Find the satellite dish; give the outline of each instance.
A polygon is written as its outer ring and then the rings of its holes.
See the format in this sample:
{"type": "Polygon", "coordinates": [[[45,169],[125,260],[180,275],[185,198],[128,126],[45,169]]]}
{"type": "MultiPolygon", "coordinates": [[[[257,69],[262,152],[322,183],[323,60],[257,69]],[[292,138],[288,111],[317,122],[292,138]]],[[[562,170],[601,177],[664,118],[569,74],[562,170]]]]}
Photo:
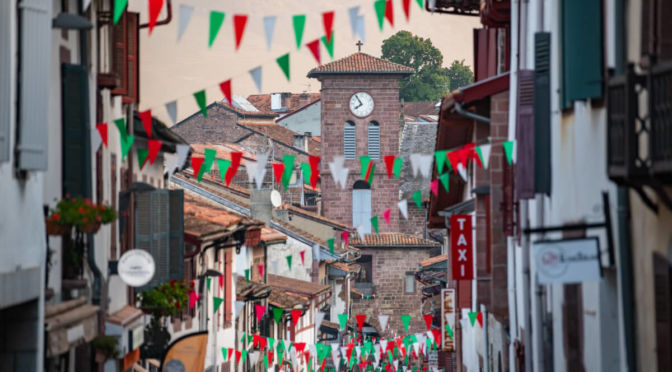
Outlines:
{"type": "Polygon", "coordinates": [[[282,198],[280,193],[276,190],[272,190],[270,197],[273,207],[280,207],[282,204],[282,198]]]}

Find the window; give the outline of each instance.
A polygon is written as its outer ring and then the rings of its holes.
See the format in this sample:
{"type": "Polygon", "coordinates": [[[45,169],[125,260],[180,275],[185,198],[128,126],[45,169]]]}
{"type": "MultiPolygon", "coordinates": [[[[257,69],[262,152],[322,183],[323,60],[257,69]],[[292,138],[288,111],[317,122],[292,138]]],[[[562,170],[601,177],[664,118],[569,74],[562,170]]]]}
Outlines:
{"type": "Polygon", "coordinates": [[[368,124],[368,154],[371,158],[376,160],[380,158],[380,127],[378,122],[373,121],[368,124]]]}
{"type": "Polygon", "coordinates": [[[352,121],[347,121],[344,126],[344,156],[346,160],[354,160],[356,157],[356,130],[355,125],[352,121]]]}
{"type": "Polygon", "coordinates": [[[357,283],[372,283],[372,255],[362,255],[357,262],[360,265],[361,269],[360,273],[356,280],[357,283]]]}
{"type": "Polygon", "coordinates": [[[114,77],[116,81],[116,88],[111,93],[115,95],[121,95],[124,103],[138,103],[139,93],[139,62],[138,33],[139,13],[128,12],[124,12],[118,23],[113,26],[112,34],[113,39],[112,64],[114,77]]]}
{"type": "Polygon", "coordinates": [[[407,272],[405,275],[405,286],[404,284],[405,289],[405,293],[415,293],[415,277],[413,272],[407,272]]]}
{"type": "Polygon", "coordinates": [[[73,197],[79,196],[84,197],[90,197],[92,191],[91,182],[91,156],[81,156],[90,153],[89,110],[87,103],[89,99],[88,92],[88,73],[85,67],[80,65],[62,64],[62,107],[63,145],[62,163],[69,165],[63,168],[63,195],[68,194],[73,197]]]}
{"type": "Polygon", "coordinates": [[[352,199],[352,225],[360,230],[363,234],[371,234],[371,191],[368,183],[362,180],[357,180],[353,186],[352,199]]]}

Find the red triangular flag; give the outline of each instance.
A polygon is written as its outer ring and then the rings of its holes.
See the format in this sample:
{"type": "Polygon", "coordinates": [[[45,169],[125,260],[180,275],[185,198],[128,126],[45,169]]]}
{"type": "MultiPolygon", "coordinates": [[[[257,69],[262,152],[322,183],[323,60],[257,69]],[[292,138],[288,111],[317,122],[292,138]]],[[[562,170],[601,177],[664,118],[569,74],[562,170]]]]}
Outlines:
{"type": "Polygon", "coordinates": [[[223,289],[224,285],[224,277],[223,275],[219,275],[219,285],[220,293],[223,289]]]}
{"type": "Polygon", "coordinates": [[[439,351],[442,347],[441,332],[439,329],[433,329],[431,330],[434,336],[434,339],[439,349],[439,351]]]}
{"type": "Polygon", "coordinates": [[[96,125],[96,128],[99,133],[100,136],[103,143],[106,148],[108,147],[108,134],[107,127],[108,129],[107,123],[101,123],[96,125]]]}
{"type": "Polygon", "coordinates": [[[388,178],[392,178],[394,165],[395,157],[394,155],[385,155],[384,157],[384,161],[385,161],[388,178]]]}
{"type": "Polygon", "coordinates": [[[433,314],[425,314],[424,317],[425,322],[427,329],[427,330],[431,330],[432,322],[433,318],[433,314]]]}
{"type": "Polygon", "coordinates": [[[305,350],[306,343],[300,342],[296,343],[294,343],[295,350],[299,353],[303,352],[304,348],[305,350]]]}
{"type": "Polygon", "coordinates": [[[393,9],[393,5],[392,0],[386,0],[385,15],[385,17],[389,22],[391,26],[394,26],[393,9]]]}
{"type": "Polygon", "coordinates": [[[277,185],[282,183],[282,176],[284,172],[284,163],[273,163],[273,169],[277,185]]]}
{"type": "Polygon", "coordinates": [[[304,353],[305,364],[308,365],[310,364],[310,358],[311,360],[310,353],[306,352],[307,353],[304,353]]]}
{"type": "Polygon", "coordinates": [[[146,111],[138,113],[142,121],[144,129],[147,134],[148,138],[152,138],[152,119],[151,110],[146,110],[146,111]]]}
{"type": "Polygon", "coordinates": [[[261,336],[259,338],[259,346],[262,350],[266,348],[267,343],[267,339],[265,337],[261,336]]]}
{"type": "Polygon", "coordinates": [[[309,162],[311,170],[310,183],[312,188],[315,189],[317,185],[317,182],[319,178],[319,168],[320,156],[310,156],[309,158],[309,162]]]}
{"type": "Polygon", "coordinates": [[[323,12],[322,14],[322,18],[325,31],[325,34],[327,42],[330,43],[331,41],[333,29],[334,11],[329,11],[327,12],[323,12]]]}
{"type": "Polygon", "coordinates": [[[344,241],[344,243],[346,247],[348,246],[349,236],[349,231],[346,230],[341,233],[341,236],[344,241]]]}
{"type": "Polygon", "coordinates": [[[229,348],[228,351],[227,361],[228,360],[230,360],[233,354],[234,350],[233,348],[229,348]]]}
{"type": "Polygon", "coordinates": [[[232,103],[232,94],[231,83],[231,79],[230,79],[220,83],[220,88],[223,94],[229,105],[233,104],[232,103]]]}
{"type": "Polygon", "coordinates": [[[272,364],[274,360],[274,353],[270,351],[269,350],[267,354],[268,356],[268,360],[269,364],[272,364]]]}
{"type": "Polygon", "coordinates": [[[311,42],[306,44],[315,59],[316,59],[317,63],[321,65],[320,52],[320,43],[319,45],[320,40],[319,39],[315,39],[315,40],[311,42]]]}
{"type": "Polygon", "coordinates": [[[438,179],[434,179],[430,184],[430,188],[434,195],[437,196],[438,196],[438,184],[439,180],[438,179]]]}
{"type": "Polygon", "coordinates": [[[402,0],[403,11],[404,11],[407,21],[409,20],[410,14],[410,0],[402,0]]]}
{"type": "Polygon", "coordinates": [[[305,249],[304,251],[300,251],[300,256],[302,263],[302,265],[305,265],[305,249]]]}
{"type": "Polygon", "coordinates": [[[236,350],[235,352],[236,354],[236,364],[238,364],[239,363],[241,358],[241,353],[242,355],[241,351],[236,350]]]}
{"type": "Polygon", "coordinates": [[[194,177],[197,177],[200,171],[201,166],[203,163],[205,159],[203,158],[195,157],[191,157],[191,163],[194,177]]]}
{"type": "Polygon", "coordinates": [[[161,148],[162,144],[162,142],[158,140],[149,139],[148,142],[148,151],[149,149],[148,157],[150,164],[154,164],[154,162],[161,148]]]}
{"type": "Polygon", "coordinates": [[[298,321],[302,314],[302,310],[291,310],[292,326],[295,327],[298,321]]]}
{"type": "Polygon", "coordinates": [[[260,305],[256,304],[258,305],[255,305],[255,310],[257,322],[260,322],[264,315],[266,311],[266,306],[260,305]]]}
{"type": "Polygon", "coordinates": [[[236,50],[238,50],[240,44],[243,36],[248,17],[247,15],[242,15],[236,14],[233,19],[234,25],[235,40],[236,46],[236,50]]]}
{"type": "Polygon", "coordinates": [[[454,151],[451,151],[447,152],[446,156],[448,160],[453,171],[453,172],[457,173],[458,167],[457,167],[460,161],[459,155],[460,156],[458,149],[454,151]]]}
{"type": "Polygon", "coordinates": [[[482,329],[483,325],[483,314],[482,312],[478,312],[476,318],[478,322],[482,329]]]}
{"type": "Polygon", "coordinates": [[[383,212],[383,216],[387,225],[390,225],[390,219],[391,209],[388,209],[383,212]]]}
{"type": "Polygon", "coordinates": [[[151,34],[155,25],[164,3],[164,0],[149,0],[148,6],[149,18],[149,34],[151,34]]]}
{"type": "Polygon", "coordinates": [[[356,318],[357,325],[360,332],[362,331],[363,326],[366,319],[366,315],[361,314],[355,316],[356,318]]]}
{"type": "Polygon", "coordinates": [[[258,265],[258,270],[260,277],[263,277],[264,267],[263,265],[258,265]]]}
{"type": "Polygon", "coordinates": [[[229,186],[236,173],[241,161],[242,157],[242,153],[240,152],[233,152],[229,155],[231,155],[231,164],[228,169],[225,176],[226,186],[229,186]]]}

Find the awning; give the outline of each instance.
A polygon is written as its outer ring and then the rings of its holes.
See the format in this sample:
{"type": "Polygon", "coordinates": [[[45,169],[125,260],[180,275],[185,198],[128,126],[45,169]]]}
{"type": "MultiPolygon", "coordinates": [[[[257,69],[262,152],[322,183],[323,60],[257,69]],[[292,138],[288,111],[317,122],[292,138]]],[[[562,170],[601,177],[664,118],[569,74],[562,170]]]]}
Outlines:
{"type": "Polygon", "coordinates": [[[94,339],[98,334],[98,327],[97,314],[100,307],[87,304],[84,297],[79,298],[54,305],[48,305],[45,309],[45,330],[47,333],[47,343],[46,347],[47,357],[54,357],[68,352],[71,348],[90,341],[94,339]]]}

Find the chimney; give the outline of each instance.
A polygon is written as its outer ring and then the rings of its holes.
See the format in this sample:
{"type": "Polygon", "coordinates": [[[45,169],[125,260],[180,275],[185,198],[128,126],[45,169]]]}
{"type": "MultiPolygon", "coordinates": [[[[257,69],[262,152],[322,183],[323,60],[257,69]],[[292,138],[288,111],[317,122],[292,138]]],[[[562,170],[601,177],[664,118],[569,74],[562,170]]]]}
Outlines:
{"type": "Polygon", "coordinates": [[[272,93],[270,94],[271,106],[271,111],[276,112],[283,110],[282,109],[282,94],[280,93],[272,93]]]}

